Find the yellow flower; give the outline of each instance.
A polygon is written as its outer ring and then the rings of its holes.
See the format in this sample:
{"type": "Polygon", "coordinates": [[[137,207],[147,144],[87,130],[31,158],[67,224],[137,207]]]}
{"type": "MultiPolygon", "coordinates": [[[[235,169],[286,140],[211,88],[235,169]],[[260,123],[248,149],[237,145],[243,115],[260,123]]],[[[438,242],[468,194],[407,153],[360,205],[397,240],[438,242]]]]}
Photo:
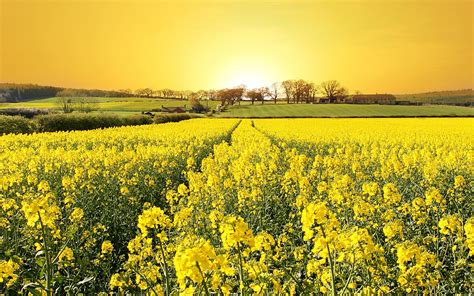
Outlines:
{"type": "Polygon", "coordinates": [[[387,237],[387,240],[390,240],[398,234],[403,241],[403,222],[399,220],[396,220],[391,222],[386,223],[384,227],[383,228],[383,232],[386,237],[387,237]]]}
{"type": "Polygon", "coordinates": [[[217,268],[216,261],[216,255],[214,249],[208,240],[199,239],[193,242],[185,241],[178,246],[174,260],[174,264],[176,271],[177,280],[181,288],[186,288],[186,279],[188,278],[196,283],[202,283],[205,276],[217,268]]]}
{"type": "Polygon", "coordinates": [[[462,225],[460,219],[455,215],[448,215],[441,218],[438,224],[440,233],[447,235],[453,235],[460,234],[461,228],[462,230],[462,225]]]}
{"type": "Polygon", "coordinates": [[[171,226],[171,221],[161,208],[157,207],[151,207],[151,208],[144,210],[142,214],[138,217],[138,227],[143,235],[147,236],[149,229],[162,229],[171,226]]]}
{"type": "Polygon", "coordinates": [[[428,267],[434,267],[437,263],[436,257],[425,249],[410,241],[407,241],[396,246],[397,258],[397,262],[399,266],[400,272],[398,279],[398,281],[403,287],[406,292],[411,292],[421,287],[437,285],[437,276],[428,273],[428,267]]]}
{"type": "Polygon", "coordinates": [[[306,206],[302,212],[301,216],[302,228],[304,232],[304,239],[305,241],[309,240],[313,237],[314,233],[313,225],[318,226],[329,224],[329,229],[340,226],[335,216],[327,207],[325,202],[320,202],[318,203],[311,203],[306,206]]]}
{"type": "Polygon", "coordinates": [[[435,203],[440,204],[443,202],[443,198],[438,189],[434,188],[430,188],[425,194],[426,205],[428,205],[428,206],[433,204],[433,202],[437,202],[435,203]]]}
{"type": "Polygon", "coordinates": [[[177,190],[179,195],[184,196],[189,192],[187,187],[185,186],[187,185],[181,184],[179,185],[177,190]]]}
{"type": "Polygon", "coordinates": [[[110,282],[109,280],[109,285],[112,289],[116,287],[121,288],[125,287],[127,284],[127,283],[122,277],[120,274],[113,274],[111,277],[110,282]]]}
{"type": "Polygon", "coordinates": [[[58,262],[68,261],[72,261],[74,260],[74,256],[73,251],[71,248],[67,247],[65,247],[62,251],[58,257],[58,262]]]}
{"type": "Polygon", "coordinates": [[[22,210],[27,220],[27,225],[31,227],[37,225],[38,229],[41,226],[36,224],[39,220],[40,215],[41,217],[42,224],[51,229],[55,229],[56,228],[55,224],[56,220],[60,219],[60,215],[61,213],[59,208],[51,199],[51,195],[42,195],[29,201],[28,200],[22,201],[22,210]]]}
{"type": "Polygon", "coordinates": [[[114,250],[113,245],[109,240],[106,240],[102,243],[101,248],[101,253],[105,255],[110,253],[114,250]]]}
{"type": "Polygon", "coordinates": [[[465,243],[469,250],[469,256],[474,256],[474,217],[470,217],[466,222],[464,226],[464,230],[466,238],[466,242],[465,243]]]}
{"type": "Polygon", "coordinates": [[[84,216],[84,212],[83,209],[79,208],[74,208],[74,209],[70,215],[69,218],[72,222],[76,222],[80,221],[83,217],[84,216]]]}
{"type": "Polygon", "coordinates": [[[389,204],[399,203],[401,200],[401,196],[398,192],[398,190],[394,183],[388,183],[384,185],[383,189],[383,193],[384,201],[389,204]]]}
{"type": "Polygon", "coordinates": [[[457,188],[461,188],[465,186],[466,182],[463,176],[459,175],[455,177],[454,182],[454,187],[457,188]]]}
{"type": "Polygon", "coordinates": [[[374,196],[378,193],[379,187],[377,183],[375,182],[371,182],[369,183],[365,183],[362,185],[362,189],[363,193],[368,195],[372,197],[373,196],[374,196]]]}
{"type": "Polygon", "coordinates": [[[224,221],[220,226],[221,237],[223,244],[224,249],[229,250],[232,248],[236,248],[243,247],[242,244],[244,244],[250,247],[254,247],[254,239],[252,231],[241,217],[231,216],[227,216],[224,221]]]}
{"type": "Polygon", "coordinates": [[[270,250],[275,243],[275,241],[271,235],[265,232],[262,232],[255,236],[255,244],[252,250],[259,250],[266,251],[270,250]]]}
{"type": "Polygon", "coordinates": [[[38,186],[38,191],[44,193],[48,193],[46,192],[50,191],[50,187],[48,182],[46,180],[42,180],[38,185],[37,188],[38,186]]]}
{"type": "Polygon", "coordinates": [[[227,284],[225,284],[220,287],[220,288],[223,294],[227,296],[228,295],[230,295],[231,289],[231,287],[227,284]]]}
{"type": "Polygon", "coordinates": [[[4,260],[0,260],[0,284],[6,282],[6,286],[9,287],[14,284],[18,277],[18,275],[14,273],[19,269],[20,265],[11,260],[10,258],[8,261],[4,260]]]}

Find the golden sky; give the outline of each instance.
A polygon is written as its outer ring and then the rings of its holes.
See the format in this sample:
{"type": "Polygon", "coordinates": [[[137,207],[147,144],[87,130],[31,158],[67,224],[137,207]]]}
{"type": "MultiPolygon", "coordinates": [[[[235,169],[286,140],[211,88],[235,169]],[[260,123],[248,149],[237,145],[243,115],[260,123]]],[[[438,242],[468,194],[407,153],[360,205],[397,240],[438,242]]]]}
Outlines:
{"type": "Polygon", "coordinates": [[[288,79],[306,79],[317,83],[325,80],[336,79],[352,91],[405,93],[435,90],[473,88],[473,17],[474,1],[447,0],[351,1],[236,1],[230,0],[210,1],[70,0],[43,1],[39,0],[0,0],[0,81],[102,89],[143,88],[203,89],[229,87],[244,83],[251,87],[288,79]]]}

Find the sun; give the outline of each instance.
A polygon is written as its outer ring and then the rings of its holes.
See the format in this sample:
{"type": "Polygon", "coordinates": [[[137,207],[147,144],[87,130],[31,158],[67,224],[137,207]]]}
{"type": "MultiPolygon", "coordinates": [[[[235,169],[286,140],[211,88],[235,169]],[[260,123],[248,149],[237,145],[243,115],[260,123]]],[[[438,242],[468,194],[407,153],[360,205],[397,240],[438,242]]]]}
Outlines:
{"type": "Polygon", "coordinates": [[[264,60],[257,57],[243,56],[245,57],[234,58],[221,66],[221,75],[216,78],[222,83],[218,83],[223,87],[233,87],[241,85],[245,85],[249,89],[262,87],[271,85],[274,81],[273,81],[276,71],[274,71],[274,66],[264,60]]]}
{"type": "Polygon", "coordinates": [[[262,87],[267,85],[268,87],[269,83],[263,74],[255,71],[251,71],[253,72],[243,72],[236,74],[232,79],[231,77],[230,86],[244,85],[249,89],[262,87]]]}

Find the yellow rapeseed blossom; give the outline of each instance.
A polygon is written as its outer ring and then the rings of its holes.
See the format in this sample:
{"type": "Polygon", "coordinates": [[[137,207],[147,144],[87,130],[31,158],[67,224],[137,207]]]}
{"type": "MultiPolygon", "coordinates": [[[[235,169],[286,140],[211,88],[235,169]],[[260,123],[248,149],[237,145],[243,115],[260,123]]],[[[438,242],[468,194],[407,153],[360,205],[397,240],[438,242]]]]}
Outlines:
{"type": "Polygon", "coordinates": [[[470,217],[466,222],[464,226],[464,230],[466,238],[466,246],[468,247],[469,251],[469,256],[474,256],[474,217],[470,217]]]}
{"type": "Polygon", "coordinates": [[[220,230],[223,247],[228,250],[232,248],[240,248],[246,246],[253,247],[255,242],[254,241],[254,237],[252,231],[241,217],[231,216],[227,216],[224,220],[220,226],[219,230],[220,230]]]}
{"type": "Polygon", "coordinates": [[[15,272],[20,268],[19,264],[15,262],[10,259],[11,260],[5,261],[7,260],[0,260],[0,284],[5,283],[7,287],[10,287],[17,280],[18,276],[15,272]]]}
{"type": "Polygon", "coordinates": [[[400,238],[403,239],[403,222],[399,220],[394,220],[396,221],[387,222],[383,228],[383,232],[386,237],[387,237],[387,240],[390,240],[396,236],[399,235],[400,238]]]}
{"type": "Polygon", "coordinates": [[[448,215],[441,218],[438,224],[440,233],[447,235],[453,235],[460,234],[461,228],[462,230],[462,225],[460,219],[455,215],[448,215]]]}
{"type": "Polygon", "coordinates": [[[80,208],[74,208],[72,212],[69,217],[70,220],[74,223],[74,222],[78,222],[82,219],[84,215],[84,211],[80,208]]]}
{"type": "Polygon", "coordinates": [[[199,284],[202,283],[207,275],[218,268],[216,261],[216,254],[214,249],[208,241],[199,238],[196,242],[190,242],[186,241],[178,246],[174,260],[174,265],[176,270],[177,280],[181,288],[186,288],[186,279],[188,278],[195,283],[199,284]]]}
{"type": "Polygon", "coordinates": [[[130,295],[259,294],[309,295],[314,293],[335,294],[468,294],[473,289],[471,273],[474,250],[472,143],[474,132],[470,118],[376,119],[209,119],[202,118],[175,123],[85,131],[1,136],[0,141],[0,225],[4,234],[0,240],[0,249],[6,251],[0,261],[0,290],[6,294],[17,294],[25,283],[60,291],[71,291],[71,283],[76,283],[80,293],[102,295],[106,293],[130,295]]]}
{"type": "Polygon", "coordinates": [[[103,255],[110,254],[113,250],[114,248],[112,243],[108,240],[106,240],[102,243],[101,248],[101,254],[105,254],[103,255]]]}
{"type": "Polygon", "coordinates": [[[35,226],[40,227],[39,223],[36,223],[41,220],[42,224],[51,229],[56,228],[55,224],[56,220],[60,219],[61,214],[60,209],[51,199],[51,195],[47,194],[48,195],[42,195],[27,201],[26,200],[22,202],[22,210],[24,214],[27,221],[27,225],[31,227],[35,226]]]}
{"type": "Polygon", "coordinates": [[[138,227],[141,231],[145,237],[150,229],[156,229],[160,230],[165,228],[171,225],[171,222],[168,216],[164,212],[161,208],[156,207],[152,207],[143,211],[143,213],[139,216],[138,221],[138,227]]]}

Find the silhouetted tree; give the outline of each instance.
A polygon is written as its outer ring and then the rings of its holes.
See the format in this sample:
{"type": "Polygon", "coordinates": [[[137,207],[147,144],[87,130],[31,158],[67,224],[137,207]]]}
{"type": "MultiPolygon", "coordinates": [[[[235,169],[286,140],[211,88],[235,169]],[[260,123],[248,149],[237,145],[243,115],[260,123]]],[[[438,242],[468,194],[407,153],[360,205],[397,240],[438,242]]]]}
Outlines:
{"type": "Polygon", "coordinates": [[[69,113],[73,112],[74,108],[74,102],[72,98],[70,97],[58,97],[56,100],[56,104],[60,109],[62,111],[65,113],[69,113]]]}
{"type": "Polygon", "coordinates": [[[219,90],[216,94],[216,97],[221,101],[221,105],[224,106],[229,104],[232,105],[236,102],[240,102],[245,90],[245,88],[241,86],[237,87],[228,89],[223,89],[219,90]]]}
{"type": "Polygon", "coordinates": [[[283,81],[281,84],[284,91],[287,99],[287,103],[289,104],[291,99],[293,98],[294,92],[294,80],[285,80],[287,81],[283,81]]]}
{"type": "Polygon", "coordinates": [[[141,97],[151,97],[153,94],[153,90],[150,88],[144,88],[142,89],[137,89],[135,93],[137,93],[135,94],[141,97]]]}
{"type": "Polygon", "coordinates": [[[338,81],[334,80],[332,80],[328,81],[322,82],[320,87],[323,94],[328,98],[330,102],[334,100],[339,96],[343,96],[347,95],[347,90],[343,87],[342,87],[338,81]]]}
{"type": "Polygon", "coordinates": [[[255,100],[260,101],[258,100],[263,100],[262,94],[260,90],[258,89],[247,90],[246,96],[251,99],[252,106],[253,105],[255,100]]]}
{"type": "Polygon", "coordinates": [[[269,96],[274,100],[274,104],[275,104],[277,103],[277,99],[279,94],[279,84],[280,83],[276,82],[272,84],[269,90],[269,96]]]}

